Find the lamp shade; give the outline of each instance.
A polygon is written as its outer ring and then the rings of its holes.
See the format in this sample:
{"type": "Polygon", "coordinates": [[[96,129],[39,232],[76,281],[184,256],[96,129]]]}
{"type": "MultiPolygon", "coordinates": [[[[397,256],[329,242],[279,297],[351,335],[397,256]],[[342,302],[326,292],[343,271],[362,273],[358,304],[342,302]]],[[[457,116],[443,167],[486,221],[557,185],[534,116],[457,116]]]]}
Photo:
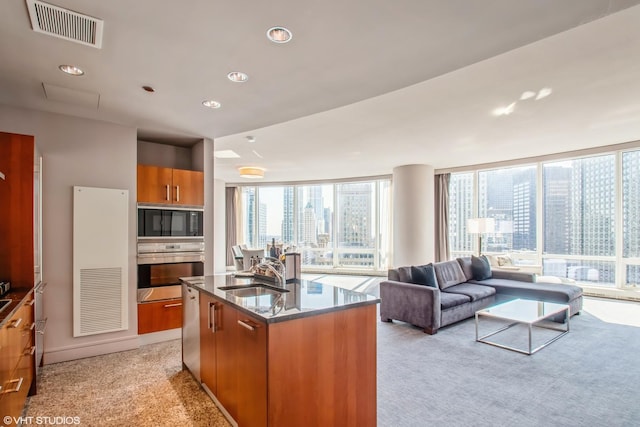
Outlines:
{"type": "Polygon", "coordinates": [[[239,170],[240,176],[244,178],[259,179],[264,177],[264,169],[257,167],[241,167],[237,170],[239,170]]]}
{"type": "Polygon", "coordinates": [[[491,233],[495,232],[495,222],[494,218],[469,218],[467,221],[467,232],[470,234],[478,234],[491,233]]]}

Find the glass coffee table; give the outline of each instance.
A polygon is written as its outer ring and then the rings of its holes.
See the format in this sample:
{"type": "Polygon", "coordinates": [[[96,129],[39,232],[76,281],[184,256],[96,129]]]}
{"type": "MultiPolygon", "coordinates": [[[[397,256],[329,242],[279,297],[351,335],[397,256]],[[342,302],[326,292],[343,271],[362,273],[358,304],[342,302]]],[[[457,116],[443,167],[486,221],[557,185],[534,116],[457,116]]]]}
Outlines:
{"type": "Polygon", "coordinates": [[[569,305],[521,299],[516,299],[480,310],[475,313],[476,341],[492,345],[525,354],[531,355],[568,333],[570,328],[569,320],[570,316],[569,305]],[[524,324],[528,329],[528,349],[522,349],[488,340],[486,339],[514,326],[524,324]],[[482,336],[479,336],[479,322],[480,318],[490,318],[504,320],[510,322],[508,325],[482,336]],[[554,330],[562,332],[534,348],[532,348],[532,331],[534,327],[554,330]],[[566,322],[563,327],[557,327],[542,322],[564,312],[565,314],[566,322]]]}

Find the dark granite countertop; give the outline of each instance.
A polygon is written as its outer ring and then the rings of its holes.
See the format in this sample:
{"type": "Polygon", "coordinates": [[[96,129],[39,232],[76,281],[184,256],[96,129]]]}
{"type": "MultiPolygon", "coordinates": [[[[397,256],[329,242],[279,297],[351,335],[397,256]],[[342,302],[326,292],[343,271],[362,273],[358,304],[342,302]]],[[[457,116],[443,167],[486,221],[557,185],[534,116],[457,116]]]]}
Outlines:
{"type": "Polygon", "coordinates": [[[17,289],[15,290],[11,289],[7,294],[0,298],[1,299],[8,299],[12,301],[0,311],[0,328],[4,326],[7,320],[13,316],[13,315],[22,304],[23,302],[30,293],[33,292],[33,289],[17,289]]]}
{"type": "Polygon", "coordinates": [[[275,288],[283,288],[271,282],[264,281],[250,277],[235,277],[230,273],[210,276],[184,277],[180,280],[189,286],[225,302],[242,311],[252,315],[268,323],[272,323],[310,316],[367,305],[380,303],[380,299],[371,295],[334,286],[306,280],[297,280],[284,285],[285,292],[246,297],[240,297],[220,288],[231,286],[248,286],[254,284],[275,288]]]}

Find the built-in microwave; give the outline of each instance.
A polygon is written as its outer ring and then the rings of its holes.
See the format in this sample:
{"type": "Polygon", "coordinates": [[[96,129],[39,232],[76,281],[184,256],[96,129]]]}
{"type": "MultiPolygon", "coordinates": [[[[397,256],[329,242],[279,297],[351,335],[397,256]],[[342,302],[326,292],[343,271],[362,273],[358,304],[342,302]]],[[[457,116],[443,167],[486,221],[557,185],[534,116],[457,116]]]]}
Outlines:
{"type": "Polygon", "coordinates": [[[138,206],[138,238],[179,237],[203,237],[203,210],[191,208],[164,208],[145,206],[138,206]]]}

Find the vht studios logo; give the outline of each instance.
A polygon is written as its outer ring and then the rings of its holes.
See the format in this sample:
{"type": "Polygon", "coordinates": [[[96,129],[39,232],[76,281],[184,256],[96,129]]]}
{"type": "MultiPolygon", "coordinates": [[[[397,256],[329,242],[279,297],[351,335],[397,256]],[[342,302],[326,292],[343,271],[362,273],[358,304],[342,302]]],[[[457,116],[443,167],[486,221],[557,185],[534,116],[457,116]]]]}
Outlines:
{"type": "Polygon", "coordinates": [[[4,425],[9,426],[16,425],[22,425],[26,426],[31,425],[80,425],[80,417],[76,416],[75,417],[65,416],[36,416],[18,417],[4,416],[3,421],[4,425]]]}

